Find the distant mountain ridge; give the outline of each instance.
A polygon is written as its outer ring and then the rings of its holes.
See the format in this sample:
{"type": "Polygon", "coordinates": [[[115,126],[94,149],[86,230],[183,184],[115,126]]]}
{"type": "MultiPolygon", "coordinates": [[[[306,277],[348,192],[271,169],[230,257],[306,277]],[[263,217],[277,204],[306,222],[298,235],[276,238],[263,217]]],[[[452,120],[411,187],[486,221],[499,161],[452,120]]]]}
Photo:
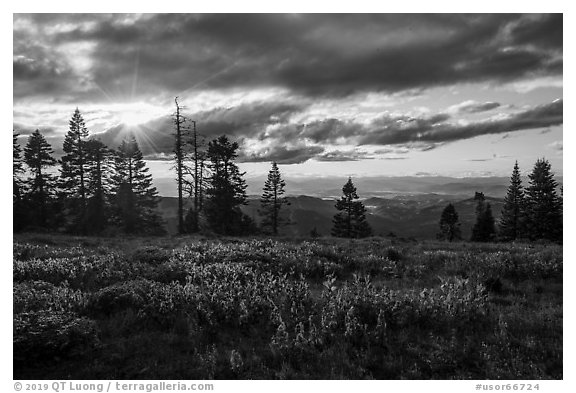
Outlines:
{"type": "MultiPolygon", "coordinates": [[[[437,233],[441,213],[448,203],[453,203],[459,216],[463,239],[469,239],[475,220],[475,212],[476,202],[472,195],[466,198],[459,195],[429,193],[427,194],[398,194],[386,198],[378,197],[371,197],[363,200],[367,210],[367,219],[373,229],[374,235],[385,236],[392,234],[399,237],[422,239],[434,239],[437,233]]],[[[307,237],[314,228],[322,235],[329,236],[332,226],[332,218],[337,212],[335,208],[335,199],[330,199],[301,195],[288,198],[290,205],[283,208],[284,213],[290,220],[291,224],[281,228],[281,235],[290,236],[307,237]]],[[[176,234],[177,216],[177,199],[172,197],[163,197],[159,205],[159,210],[165,220],[168,233],[176,234]]],[[[258,222],[259,197],[251,196],[242,210],[249,216],[258,222]]],[[[490,203],[495,219],[498,220],[504,203],[503,199],[487,196],[486,200],[490,203]]]]}

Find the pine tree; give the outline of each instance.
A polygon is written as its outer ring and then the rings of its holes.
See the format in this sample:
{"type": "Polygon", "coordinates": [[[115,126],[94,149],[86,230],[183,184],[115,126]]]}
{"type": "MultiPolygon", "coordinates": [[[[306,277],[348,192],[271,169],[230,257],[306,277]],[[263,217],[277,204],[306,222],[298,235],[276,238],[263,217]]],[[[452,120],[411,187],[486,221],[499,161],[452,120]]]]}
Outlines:
{"type": "Polygon", "coordinates": [[[551,171],[551,165],[546,159],[538,159],[529,178],[529,185],[526,189],[526,202],[527,230],[528,236],[532,239],[545,239],[555,241],[562,241],[563,230],[562,225],[562,207],[560,199],[556,192],[558,185],[551,171]]]}
{"type": "Polygon", "coordinates": [[[455,240],[459,240],[461,238],[459,218],[454,206],[450,202],[444,209],[441,215],[440,222],[439,221],[440,231],[437,236],[439,240],[447,240],[451,242],[455,240]]]}
{"type": "Polygon", "coordinates": [[[54,153],[50,145],[39,131],[37,130],[31,134],[24,149],[24,160],[33,176],[30,181],[29,192],[27,196],[29,212],[30,222],[34,225],[41,227],[48,227],[50,223],[51,214],[50,210],[51,200],[54,195],[54,177],[44,170],[49,167],[54,166],[57,162],[52,155],[54,153]]]}
{"type": "Polygon", "coordinates": [[[101,233],[107,226],[110,213],[107,203],[110,195],[111,181],[111,174],[113,170],[112,159],[112,153],[101,141],[92,139],[85,143],[86,161],[86,170],[89,180],[90,197],[88,198],[85,216],[85,226],[82,231],[83,233],[94,234],[101,233]]]}
{"type": "Polygon", "coordinates": [[[160,234],[164,232],[161,219],[156,210],[158,203],[157,189],[152,185],[152,177],[149,173],[135,137],[131,134],[131,137],[122,141],[116,152],[115,159],[115,172],[113,177],[114,195],[114,220],[122,229],[125,233],[134,234],[138,233],[149,234],[160,234]]]}
{"type": "Polygon", "coordinates": [[[254,225],[248,217],[242,213],[240,206],[246,204],[247,199],[246,192],[246,185],[243,175],[234,161],[237,156],[238,144],[230,141],[226,136],[222,136],[208,143],[207,157],[210,161],[209,167],[211,174],[206,195],[208,199],[205,208],[205,212],[208,223],[212,230],[218,234],[233,235],[245,234],[254,225]]]}
{"type": "Polygon", "coordinates": [[[22,154],[21,147],[18,142],[19,133],[13,133],[13,202],[21,200],[22,194],[22,186],[23,182],[21,177],[24,173],[22,154]]]}
{"type": "Polygon", "coordinates": [[[287,198],[283,196],[284,192],[285,182],[282,178],[276,162],[273,162],[266,181],[263,188],[263,193],[260,200],[261,206],[261,210],[258,211],[262,217],[261,226],[266,230],[274,235],[277,235],[279,227],[287,222],[285,218],[281,216],[280,212],[282,205],[289,205],[287,198]]]}
{"type": "Polygon", "coordinates": [[[471,241],[482,242],[487,242],[493,240],[495,235],[495,221],[493,217],[490,204],[485,201],[485,197],[483,193],[479,193],[477,192],[474,199],[477,200],[476,213],[476,222],[472,230],[471,241]]]}
{"type": "Polygon", "coordinates": [[[521,180],[520,173],[517,161],[516,160],[507,193],[504,200],[504,204],[501,217],[499,224],[499,235],[504,240],[515,240],[522,236],[524,219],[523,215],[524,209],[525,198],[521,180]]]}
{"type": "Polygon", "coordinates": [[[24,187],[25,183],[22,177],[25,171],[23,164],[22,150],[18,141],[19,133],[13,133],[13,230],[18,231],[22,230],[27,225],[26,221],[27,217],[25,204],[23,198],[25,191],[24,187]]]}
{"type": "Polygon", "coordinates": [[[365,216],[366,209],[361,201],[355,201],[359,199],[356,188],[353,184],[350,177],[347,182],[343,187],[343,196],[337,202],[335,206],[340,213],[336,214],[333,219],[333,223],[332,236],[348,238],[361,238],[370,236],[372,232],[365,216]]]}
{"type": "Polygon", "coordinates": [[[61,197],[65,200],[68,208],[69,222],[69,229],[74,232],[81,232],[86,225],[84,217],[87,205],[89,194],[85,145],[89,133],[86,127],[85,122],[78,108],[77,107],[69,123],[69,130],[65,137],[63,145],[64,156],[61,159],[61,163],[60,176],[61,182],[60,186],[62,193],[61,197]]]}

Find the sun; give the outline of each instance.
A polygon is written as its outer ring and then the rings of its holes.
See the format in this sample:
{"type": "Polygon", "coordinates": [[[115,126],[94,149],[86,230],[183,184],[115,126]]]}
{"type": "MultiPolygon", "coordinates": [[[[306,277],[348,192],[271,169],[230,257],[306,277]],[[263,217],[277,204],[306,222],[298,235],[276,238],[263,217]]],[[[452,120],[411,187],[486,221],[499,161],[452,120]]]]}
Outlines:
{"type": "Polygon", "coordinates": [[[120,122],[125,125],[131,127],[140,125],[145,123],[150,120],[148,116],[142,114],[137,112],[126,112],[120,114],[119,117],[120,122]]]}
{"type": "Polygon", "coordinates": [[[136,127],[147,123],[157,118],[162,115],[160,108],[144,103],[132,103],[130,104],[116,105],[113,110],[114,112],[114,116],[120,124],[130,127],[136,127]]]}

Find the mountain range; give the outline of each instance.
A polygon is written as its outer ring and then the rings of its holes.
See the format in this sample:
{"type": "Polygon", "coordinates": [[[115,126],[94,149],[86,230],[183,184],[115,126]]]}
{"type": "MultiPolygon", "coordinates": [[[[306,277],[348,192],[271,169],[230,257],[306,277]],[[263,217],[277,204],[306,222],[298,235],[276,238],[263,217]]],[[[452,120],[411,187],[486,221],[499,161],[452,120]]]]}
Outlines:
{"type": "MultiPolygon", "coordinates": [[[[387,197],[375,196],[362,200],[367,210],[367,219],[373,230],[374,235],[381,236],[393,236],[420,239],[434,239],[438,232],[441,213],[448,203],[453,204],[459,216],[463,238],[468,239],[475,221],[475,212],[476,202],[473,198],[474,194],[466,198],[459,194],[418,193],[408,194],[388,193],[387,197]]],[[[283,236],[308,237],[314,228],[321,235],[325,236],[329,235],[332,227],[332,218],[338,212],[335,208],[336,198],[321,197],[301,195],[287,197],[291,205],[283,207],[284,214],[290,223],[280,229],[283,236]]],[[[167,230],[171,234],[175,234],[177,226],[177,198],[163,196],[158,208],[165,221],[167,230]]],[[[259,223],[259,217],[258,210],[260,206],[258,196],[252,196],[242,208],[244,212],[259,223]]],[[[498,220],[504,202],[502,198],[486,196],[486,200],[491,206],[495,219],[498,220]]]]}

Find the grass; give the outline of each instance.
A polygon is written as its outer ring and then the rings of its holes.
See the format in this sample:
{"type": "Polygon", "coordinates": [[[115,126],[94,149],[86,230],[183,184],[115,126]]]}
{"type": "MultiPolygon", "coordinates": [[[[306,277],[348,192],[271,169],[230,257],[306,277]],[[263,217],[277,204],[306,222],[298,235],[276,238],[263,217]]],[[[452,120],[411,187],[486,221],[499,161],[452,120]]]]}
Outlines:
{"type": "Polygon", "coordinates": [[[420,243],[374,238],[362,240],[320,239],[314,241],[287,239],[136,238],[105,239],[27,234],[14,236],[14,379],[487,379],[562,379],[562,246],[539,244],[487,244],[426,242],[420,243]]]}

